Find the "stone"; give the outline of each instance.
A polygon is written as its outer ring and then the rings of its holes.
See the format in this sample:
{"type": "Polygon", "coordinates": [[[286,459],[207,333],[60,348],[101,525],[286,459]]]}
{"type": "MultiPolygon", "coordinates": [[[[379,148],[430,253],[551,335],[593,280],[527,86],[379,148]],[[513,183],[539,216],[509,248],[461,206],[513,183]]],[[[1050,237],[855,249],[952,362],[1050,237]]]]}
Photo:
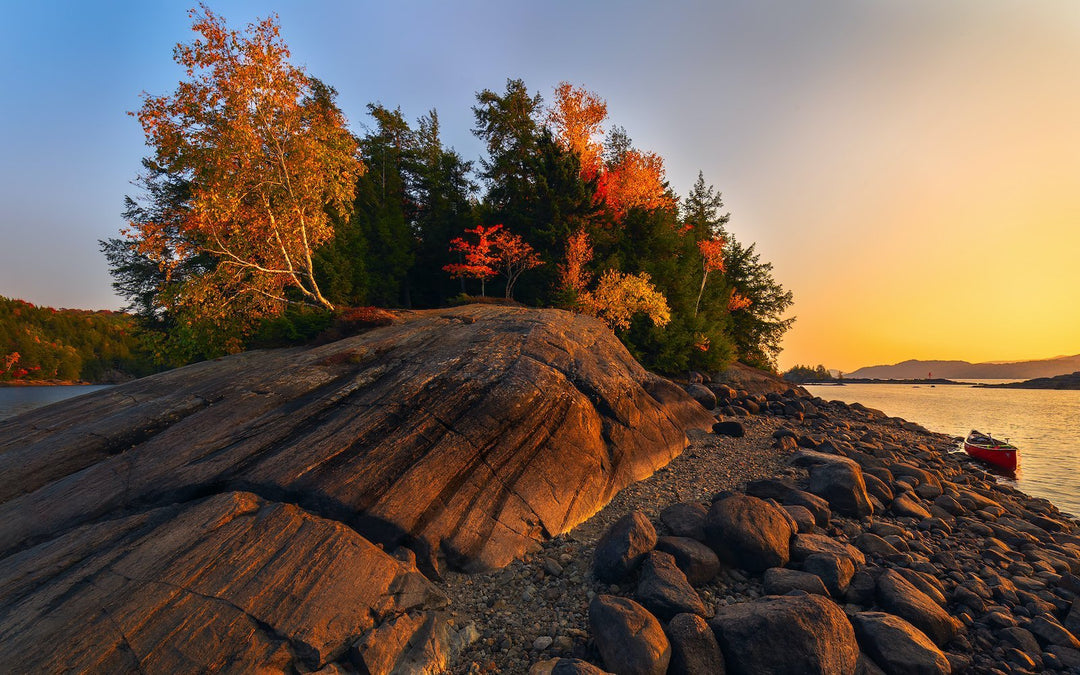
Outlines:
{"type": "Polygon", "coordinates": [[[802,533],[813,533],[816,529],[816,522],[814,516],[806,507],[798,505],[784,505],[783,508],[797,525],[797,532],[802,533]]]}
{"type": "Polygon", "coordinates": [[[529,668],[529,675],[612,675],[585,660],[574,658],[554,658],[538,662],[529,668]]]}
{"type": "Polygon", "coordinates": [[[606,583],[617,583],[637,568],[643,555],[653,549],[657,541],[655,529],[646,516],[638,510],[623,516],[608,529],[597,543],[593,558],[593,570],[595,578],[606,583]]]}
{"type": "Polygon", "coordinates": [[[660,537],[657,542],[656,549],[672,555],[676,564],[691,585],[698,585],[707,583],[717,576],[721,568],[721,564],[715,552],[706,545],[694,539],[683,537],[660,537]]]}
{"type": "Polygon", "coordinates": [[[589,605],[589,620],[591,632],[606,670],[623,675],[665,675],[671,656],[670,643],[656,618],[643,607],[632,600],[603,594],[596,596],[589,605]]]}
{"type": "Polygon", "coordinates": [[[763,576],[763,584],[766,595],[785,595],[793,591],[803,591],[807,593],[828,596],[829,592],[820,576],[808,572],[776,567],[766,570],[763,576]]]}
{"type": "Polygon", "coordinates": [[[863,478],[861,469],[854,461],[848,460],[844,462],[835,461],[816,464],[810,467],[809,492],[825,499],[833,512],[857,518],[872,515],[873,511],[863,478]]]}
{"type": "Polygon", "coordinates": [[[156,374],[0,422],[0,554],[9,554],[70,528],[111,518],[118,512],[188,501],[226,484],[266,495],[288,495],[288,501],[354,528],[390,551],[405,542],[417,552],[421,569],[434,575],[443,564],[472,573],[504,567],[545,538],[566,532],[599,510],[622,488],[659,470],[685,449],[688,429],[709,430],[715,419],[678,386],[641,368],[601,320],[560,310],[488,305],[467,306],[395,313],[394,323],[319,346],[251,351],[156,374]]]}
{"type": "Polygon", "coordinates": [[[951,673],[951,666],[945,654],[924,634],[902,618],[882,612],[857,612],[850,617],[860,647],[887,673],[898,675],[934,675],[951,673]]]}
{"type": "Polygon", "coordinates": [[[838,598],[843,597],[855,572],[855,566],[850,558],[829,554],[818,554],[809,555],[802,563],[803,571],[816,575],[820,578],[831,595],[838,598]]]}
{"type": "Polygon", "coordinates": [[[802,675],[812,673],[846,675],[854,672],[859,652],[852,627],[843,611],[829,599],[816,595],[790,595],[786,596],[767,596],[757,600],[719,607],[714,618],[709,621],[724,657],[727,672],[736,675],[756,675],[764,672],[779,675],[802,675]]]}
{"type": "Polygon", "coordinates": [[[714,434],[740,438],[745,436],[745,429],[742,423],[735,421],[720,421],[713,425],[712,430],[714,434]]]}
{"type": "Polygon", "coordinates": [[[707,507],[697,502],[683,502],[674,504],[663,509],[660,513],[660,520],[664,526],[668,528],[674,536],[691,538],[701,541],[705,540],[703,527],[705,518],[708,512],[707,507]]]}
{"type": "Polygon", "coordinates": [[[869,495],[878,499],[881,503],[886,504],[892,501],[894,497],[893,492],[884,481],[875,476],[864,469],[863,476],[867,491],[869,495]]]}
{"type": "Polygon", "coordinates": [[[899,567],[894,570],[909,582],[939,605],[943,607],[947,604],[947,600],[944,587],[938,579],[931,575],[914,569],[899,567]]]}
{"type": "Polygon", "coordinates": [[[712,390],[702,384],[690,384],[685,386],[686,392],[707,411],[711,411],[716,408],[716,396],[712,390]]]}
{"type": "Polygon", "coordinates": [[[677,614],[686,613],[705,615],[705,608],[700,597],[692,587],[683,573],[676,565],[674,557],[661,551],[651,551],[643,558],[636,594],[637,601],[654,615],[663,621],[668,621],[677,614]]]}
{"type": "Polygon", "coordinates": [[[406,672],[431,673],[443,672],[449,667],[451,656],[449,629],[445,616],[441,613],[415,614],[403,615],[385,623],[356,642],[349,653],[349,659],[361,672],[385,674],[406,672]]]}
{"type": "Polygon", "coordinates": [[[1044,616],[1037,616],[1028,624],[1027,628],[1037,639],[1043,645],[1059,645],[1075,649],[1080,649],[1080,641],[1070,632],[1058,623],[1044,616]]]}
{"type": "Polygon", "coordinates": [[[919,520],[923,520],[931,518],[930,512],[919,503],[918,499],[912,496],[908,493],[902,493],[893,500],[889,506],[889,511],[893,514],[899,517],[910,517],[919,520]]]}
{"type": "Polygon", "coordinates": [[[856,537],[854,544],[857,548],[867,554],[879,556],[885,558],[901,554],[894,546],[881,537],[869,532],[864,532],[856,537]]]}
{"type": "Polygon", "coordinates": [[[245,664],[240,670],[318,670],[348,651],[356,637],[378,630],[409,640],[421,638],[445,659],[447,634],[430,615],[448,604],[446,596],[414,568],[406,566],[349,528],[290,504],[268,501],[248,492],[230,492],[79,527],[0,561],[0,606],[7,610],[0,619],[0,663],[15,664],[28,671],[191,672],[213,670],[226,663],[245,664]]]}
{"type": "Polygon", "coordinates": [[[791,527],[785,515],[777,508],[758,498],[739,494],[734,494],[715,501],[707,514],[704,528],[707,544],[717,553],[721,560],[731,565],[753,572],[759,572],[772,567],[783,567],[789,560],[789,543],[792,533],[791,527]]]}
{"type": "Polygon", "coordinates": [[[923,632],[939,647],[944,646],[957,634],[959,627],[954,619],[929,597],[913,585],[899,573],[893,570],[885,570],[878,579],[877,588],[877,597],[882,607],[889,612],[901,617],[923,632]]]}
{"type": "Polygon", "coordinates": [[[1014,626],[1015,627],[1006,627],[998,631],[998,636],[1002,643],[1018,649],[1032,656],[1037,656],[1042,652],[1039,643],[1034,635],[1026,629],[1014,626]]]}
{"type": "Polygon", "coordinates": [[[668,675],[724,675],[726,671],[723,656],[712,630],[703,618],[694,614],[679,614],[672,618],[665,630],[671,646],[672,657],[667,671],[668,675]]]}
{"type": "Polygon", "coordinates": [[[849,559],[855,567],[864,565],[866,561],[863,553],[855,547],[824,535],[808,534],[797,534],[792,538],[790,547],[791,559],[800,562],[815,554],[827,554],[849,559]]]}

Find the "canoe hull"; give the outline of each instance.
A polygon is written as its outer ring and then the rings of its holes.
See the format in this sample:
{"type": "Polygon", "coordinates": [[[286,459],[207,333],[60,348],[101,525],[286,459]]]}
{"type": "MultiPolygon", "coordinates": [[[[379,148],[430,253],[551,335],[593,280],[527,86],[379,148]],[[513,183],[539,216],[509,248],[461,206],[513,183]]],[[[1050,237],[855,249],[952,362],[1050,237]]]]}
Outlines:
{"type": "Polygon", "coordinates": [[[1018,464],[1018,453],[1016,448],[1011,446],[991,448],[975,445],[965,442],[964,449],[970,456],[1009,471],[1015,471],[1018,464]]]}

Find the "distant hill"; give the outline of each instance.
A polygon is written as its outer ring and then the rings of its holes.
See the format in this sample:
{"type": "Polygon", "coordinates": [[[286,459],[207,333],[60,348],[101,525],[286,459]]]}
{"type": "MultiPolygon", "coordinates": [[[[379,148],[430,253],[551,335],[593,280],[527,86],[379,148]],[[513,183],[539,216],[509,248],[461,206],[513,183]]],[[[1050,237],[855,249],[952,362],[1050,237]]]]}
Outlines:
{"type": "Polygon", "coordinates": [[[899,379],[927,378],[931,373],[933,378],[964,379],[1027,379],[1070,374],[1080,369],[1080,355],[1073,355],[1041,360],[1025,361],[1005,363],[973,363],[957,360],[910,360],[892,365],[881,365],[861,368],[853,372],[844,374],[844,378],[899,379]]]}
{"type": "Polygon", "coordinates": [[[1070,390],[1080,390],[1080,371],[1069,374],[1049,377],[1031,379],[1026,381],[1005,384],[979,385],[984,387],[1026,389],[1047,389],[1070,390]]]}
{"type": "Polygon", "coordinates": [[[70,382],[111,383],[145,375],[155,371],[152,355],[146,351],[136,336],[134,317],[118,312],[39,307],[25,301],[0,296],[0,383],[70,382]]]}

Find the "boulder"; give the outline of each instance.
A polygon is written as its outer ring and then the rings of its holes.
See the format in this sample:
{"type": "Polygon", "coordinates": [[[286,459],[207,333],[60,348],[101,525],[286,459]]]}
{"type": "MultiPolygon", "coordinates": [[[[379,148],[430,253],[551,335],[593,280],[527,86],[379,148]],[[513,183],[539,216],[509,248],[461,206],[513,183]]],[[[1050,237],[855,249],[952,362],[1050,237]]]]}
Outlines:
{"type": "Polygon", "coordinates": [[[833,511],[848,516],[859,518],[873,514],[873,508],[862,475],[861,467],[849,460],[845,462],[831,462],[819,464],[811,467],[810,472],[809,491],[825,499],[833,511]]]}
{"type": "Polygon", "coordinates": [[[716,395],[707,387],[702,384],[689,384],[685,386],[686,392],[707,411],[713,410],[716,406],[716,395]]]}
{"type": "Polygon", "coordinates": [[[808,572],[776,567],[766,570],[763,576],[763,582],[764,590],[767,595],[785,595],[793,591],[802,591],[807,593],[828,596],[829,594],[820,576],[808,572]]]}
{"type": "MultiPolygon", "coordinates": [[[[356,638],[374,632],[432,645],[432,668],[446,660],[445,636],[429,613],[447,605],[447,598],[419,572],[388,555],[353,530],[289,504],[268,501],[247,492],[229,492],[203,499],[82,526],[0,561],[0,663],[17,664],[28,671],[193,672],[218,670],[225,664],[243,664],[239,670],[316,671],[347,652],[356,638]]],[[[417,657],[402,651],[386,660],[417,657]]]]}
{"type": "Polygon", "coordinates": [[[919,520],[929,519],[931,516],[930,512],[921,504],[917,498],[908,493],[901,493],[890,503],[889,508],[890,512],[895,515],[901,517],[910,517],[919,520]]]}
{"type": "Polygon", "coordinates": [[[657,542],[656,549],[669,554],[674,558],[675,563],[683,573],[690,584],[697,585],[707,583],[716,577],[721,568],[720,562],[715,552],[706,545],[694,539],[683,537],[660,537],[657,542]]]}
{"type": "Polygon", "coordinates": [[[679,614],[669,622],[666,631],[671,647],[672,655],[666,675],[724,675],[726,671],[722,653],[712,630],[703,618],[694,614],[679,614]]]}
{"type": "Polygon", "coordinates": [[[885,672],[894,675],[946,675],[951,673],[951,666],[944,653],[923,633],[906,621],[896,616],[881,612],[857,612],[850,617],[860,646],[885,672]]]}
{"type": "Polygon", "coordinates": [[[824,535],[810,534],[797,534],[792,538],[790,550],[792,560],[800,562],[815,554],[827,554],[832,555],[850,560],[854,566],[862,566],[866,562],[864,554],[857,548],[824,535]]]}
{"type": "Polygon", "coordinates": [[[677,614],[690,613],[704,616],[706,612],[702,601],[670,554],[659,551],[651,551],[643,558],[636,594],[637,601],[654,615],[664,621],[668,621],[677,614]]]}
{"type": "Polygon", "coordinates": [[[850,558],[826,553],[819,553],[808,556],[802,563],[803,570],[820,578],[831,595],[838,598],[843,597],[856,570],[855,566],[850,558]]]}
{"type": "Polygon", "coordinates": [[[777,508],[759,498],[738,494],[733,494],[715,501],[707,514],[704,528],[707,543],[718,555],[722,561],[752,572],[759,572],[772,567],[783,567],[789,559],[789,541],[793,532],[786,516],[777,508]]]}
{"type": "Polygon", "coordinates": [[[710,623],[725,659],[726,672],[738,675],[756,675],[764,672],[779,675],[803,675],[815,673],[845,675],[854,672],[859,651],[851,625],[841,608],[828,599],[818,595],[793,595],[789,596],[768,596],[757,600],[720,607],[710,623]]]}
{"type": "Polygon", "coordinates": [[[600,509],[619,489],[656,471],[684,450],[687,428],[710,429],[715,419],[677,386],[644,370],[601,321],[571,312],[490,305],[396,313],[394,323],[320,346],[247,352],[150,376],[0,422],[0,553],[12,553],[69,528],[111,517],[118,511],[176,503],[234,488],[277,497],[328,518],[344,522],[390,550],[403,542],[418,551],[421,567],[433,573],[443,561],[469,572],[503,567],[544,537],[565,532],[600,509]]]}
{"type": "Polygon", "coordinates": [[[735,421],[719,421],[713,425],[712,430],[714,434],[735,437],[741,437],[745,436],[745,429],[742,423],[735,421]]]}
{"type": "Polygon", "coordinates": [[[664,526],[668,528],[675,537],[687,537],[702,541],[704,537],[703,525],[708,510],[703,504],[696,502],[680,502],[664,508],[660,513],[660,520],[664,526]]]}
{"type": "Polygon", "coordinates": [[[1044,616],[1038,616],[1033,619],[1027,628],[1043,646],[1058,645],[1075,649],[1080,649],[1080,641],[1070,632],[1060,624],[1044,616]]]}
{"type": "Polygon", "coordinates": [[[363,673],[439,673],[447,670],[451,660],[451,648],[449,644],[449,625],[443,612],[419,614],[414,612],[396,618],[369,632],[354,644],[349,654],[350,661],[363,673]]]}
{"type": "Polygon", "coordinates": [[[665,675],[671,656],[670,643],[656,618],[640,605],[632,600],[602,594],[596,596],[589,605],[589,621],[592,635],[602,659],[606,670],[623,675],[665,675]]]}
{"type": "Polygon", "coordinates": [[[798,505],[784,505],[783,508],[795,522],[799,533],[813,533],[816,529],[816,522],[814,516],[806,507],[798,505]]]}
{"type": "Polygon", "coordinates": [[[593,573],[598,580],[608,583],[615,583],[620,581],[637,567],[643,556],[655,546],[657,537],[654,527],[645,515],[639,511],[634,511],[623,516],[608,529],[597,543],[593,559],[593,573]]]}
{"type": "Polygon", "coordinates": [[[529,675],[612,675],[589,662],[574,658],[554,658],[535,663],[529,670],[529,675]]]}
{"type": "Polygon", "coordinates": [[[957,634],[959,627],[954,619],[929,597],[904,578],[901,574],[893,570],[885,570],[878,579],[877,586],[878,601],[885,610],[906,620],[928,636],[938,646],[944,646],[957,634]]]}
{"type": "Polygon", "coordinates": [[[866,554],[875,555],[885,558],[899,555],[900,551],[887,541],[878,535],[868,532],[864,532],[857,536],[854,541],[855,546],[866,554]]]}

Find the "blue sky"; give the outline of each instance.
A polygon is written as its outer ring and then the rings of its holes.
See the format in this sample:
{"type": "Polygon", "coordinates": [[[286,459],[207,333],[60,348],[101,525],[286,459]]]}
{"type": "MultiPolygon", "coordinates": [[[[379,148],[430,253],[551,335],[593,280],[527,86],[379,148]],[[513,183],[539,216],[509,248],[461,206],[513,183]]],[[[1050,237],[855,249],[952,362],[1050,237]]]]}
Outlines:
{"type": "MultiPolygon", "coordinates": [[[[276,11],[295,62],[336,88],[354,131],[363,133],[367,102],[398,106],[412,120],[434,106],[439,112],[445,142],[475,160],[482,147],[470,133],[475,92],[485,88],[501,90],[510,76],[547,96],[560,80],[586,86],[607,100],[611,123],[625,127],[637,146],[663,155],[672,187],[685,195],[699,171],[724,194],[733,232],[776,264],[777,277],[796,294],[798,320],[781,363],[811,360],[844,369],[910,357],[1008,359],[1080,352],[1080,310],[1061,309],[1060,288],[1080,288],[1080,271],[1068,261],[1080,255],[1080,86],[1080,4],[1072,0],[859,0],[707,2],[229,2],[208,3],[235,28],[276,11]],[[945,327],[972,311],[1012,315],[1024,326],[995,340],[961,343],[945,327]],[[971,253],[1022,267],[1011,284],[996,278],[980,287],[957,269],[971,253]]],[[[118,233],[123,199],[146,151],[138,122],[124,113],[140,107],[140,92],[171,93],[183,72],[171,61],[172,46],[192,38],[187,2],[4,2],[0,46],[0,294],[58,307],[117,308],[97,240],[118,233]]]]}

